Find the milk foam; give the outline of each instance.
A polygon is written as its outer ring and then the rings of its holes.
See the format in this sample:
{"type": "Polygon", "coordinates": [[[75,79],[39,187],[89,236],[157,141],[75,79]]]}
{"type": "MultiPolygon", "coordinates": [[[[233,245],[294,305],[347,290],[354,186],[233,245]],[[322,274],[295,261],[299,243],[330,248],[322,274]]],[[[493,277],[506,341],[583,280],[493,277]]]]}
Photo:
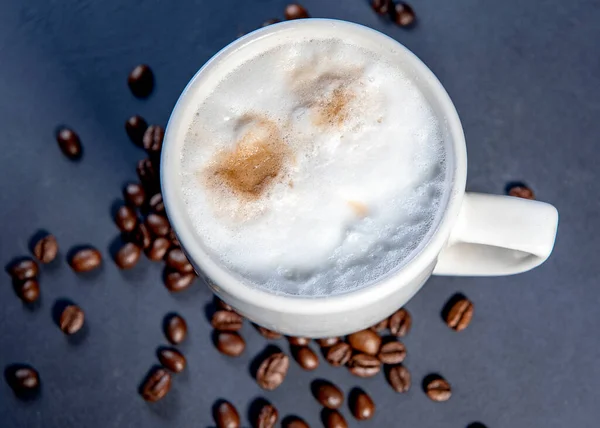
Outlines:
{"type": "Polygon", "coordinates": [[[440,125],[426,99],[409,77],[379,54],[338,39],[307,39],[273,48],[222,74],[222,80],[198,105],[196,117],[187,134],[181,155],[181,181],[188,214],[206,249],[231,270],[261,288],[280,293],[309,296],[336,294],[359,288],[375,281],[405,263],[433,226],[442,201],[446,165],[440,125]],[[250,167],[254,176],[239,176],[250,167]]]}

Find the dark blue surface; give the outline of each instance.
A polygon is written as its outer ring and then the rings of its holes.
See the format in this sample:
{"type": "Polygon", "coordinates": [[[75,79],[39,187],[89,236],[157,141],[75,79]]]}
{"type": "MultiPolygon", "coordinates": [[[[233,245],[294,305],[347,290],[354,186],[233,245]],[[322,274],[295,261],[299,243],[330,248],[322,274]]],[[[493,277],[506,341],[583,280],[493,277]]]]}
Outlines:
{"type": "MultiPolygon", "coordinates": [[[[507,181],[524,180],[532,186],[539,199],[553,203],[562,215],[555,251],[546,265],[527,274],[504,278],[433,278],[407,306],[415,318],[412,331],[405,341],[408,349],[406,364],[413,376],[413,389],[406,395],[395,394],[381,376],[366,380],[354,378],[344,369],[334,369],[323,363],[315,373],[304,373],[293,361],[287,380],[277,391],[264,393],[249,375],[249,363],[268,343],[248,325],[243,328],[248,348],[240,359],[223,358],[212,346],[205,311],[211,292],[199,285],[177,297],[169,294],[160,281],[161,266],[143,260],[132,272],[120,273],[110,259],[108,248],[118,235],[109,212],[125,181],[136,179],[135,163],[145,155],[127,140],[123,123],[131,114],[141,114],[151,123],[166,124],[170,111],[188,80],[207,59],[242,32],[253,30],[269,18],[283,16],[284,0],[238,1],[27,0],[2,2],[0,6],[0,184],[0,259],[4,265],[14,256],[28,254],[28,240],[40,227],[55,233],[61,246],[61,263],[42,269],[42,303],[35,311],[24,308],[12,290],[8,276],[2,273],[0,292],[0,369],[13,362],[27,362],[38,368],[43,382],[42,395],[33,402],[19,402],[5,383],[0,381],[0,427],[206,427],[213,424],[210,409],[217,398],[229,398],[245,416],[251,400],[262,395],[274,403],[282,415],[297,413],[319,427],[319,407],[308,391],[311,380],[321,376],[337,383],[347,392],[359,384],[375,398],[378,413],[365,427],[464,427],[477,419],[490,427],[597,427],[600,369],[600,305],[598,249],[600,245],[600,183],[598,173],[600,122],[600,3],[596,1],[414,1],[420,24],[408,32],[378,19],[365,0],[304,0],[312,16],[345,19],[376,28],[404,43],[428,64],[449,91],[463,120],[469,152],[469,190],[501,194],[507,181]],[[188,358],[189,368],[174,380],[173,390],[163,402],[148,406],[135,391],[147,369],[156,363],[155,349],[166,342],[160,329],[163,316],[172,310],[180,313],[188,320],[190,335],[181,348],[188,358]],[[52,306],[58,298],[69,298],[85,309],[89,333],[79,344],[70,343],[52,321],[52,306]],[[63,259],[69,247],[88,243],[100,248],[107,259],[102,271],[85,279],[73,273],[63,259]],[[445,300],[460,290],[476,303],[472,325],[460,334],[449,330],[439,316],[445,300]],[[155,73],[157,86],[149,100],[136,100],[125,85],[128,72],[139,63],[150,63],[155,73]],[[54,128],[65,123],[78,131],[86,151],[81,162],[73,164],[62,156],[54,139],[54,128]],[[420,391],[420,380],[430,372],[440,372],[452,383],[454,394],[447,403],[433,403],[420,391]]],[[[358,426],[345,406],[343,411],[352,426],[358,426]]]]}

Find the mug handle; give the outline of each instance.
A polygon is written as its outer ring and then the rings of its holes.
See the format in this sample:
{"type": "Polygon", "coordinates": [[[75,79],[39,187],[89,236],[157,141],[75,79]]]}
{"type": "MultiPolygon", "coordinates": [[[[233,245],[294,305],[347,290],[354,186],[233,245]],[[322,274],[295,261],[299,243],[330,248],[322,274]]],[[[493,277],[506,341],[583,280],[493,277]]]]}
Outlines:
{"type": "Polygon", "coordinates": [[[452,231],[447,245],[440,253],[433,274],[438,275],[471,276],[488,276],[509,275],[527,271],[541,264],[549,257],[554,245],[558,223],[558,213],[555,207],[549,204],[515,197],[472,193],[465,193],[463,202],[457,222],[452,231]]]}

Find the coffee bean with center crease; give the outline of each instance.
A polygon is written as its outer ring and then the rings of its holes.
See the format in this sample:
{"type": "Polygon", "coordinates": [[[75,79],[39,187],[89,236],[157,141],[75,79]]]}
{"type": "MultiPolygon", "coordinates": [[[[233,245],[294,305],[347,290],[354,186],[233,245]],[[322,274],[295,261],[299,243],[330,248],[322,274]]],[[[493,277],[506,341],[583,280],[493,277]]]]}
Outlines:
{"type": "Polygon", "coordinates": [[[221,331],[239,331],[242,327],[243,322],[243,318],[235,312],[222,310],[214,313],[211,320],[211,324],[214,329],[221,331]]]}
{"type": "Polygon", "coordinates": [[[83,326],[85,317],[83,311],[78,306],[74,305],[69,305],[63,309],[59,320],[60,328],[65,334],[70,335],[77,333],[83,326]]]}
{"type": "Polygon", "coordinates": [[[121,205],[118,209],[115,215],[115,222],[118,228],[123,232],[132,232],[135,228],[137,224],[138,220],[136,212],[130,207],[126,205],[121,205]]]}
{"type": "Polygon", "coordinates": [[[149,205],[152,211],[158,214],[164,214],[165,210],[162,194],[161,193],[157,193],[151,197],[149,201],[149,205]]]}
{"type": "Polygon", "coordinates": [[[186,338],[187,334],[187,323],[181,316],[177,315],[171,315],[166,319],[165,324],[165,336],[169,342],[175,345],[180,344],[186,338]]]}
{"type": "Polygon", "coordinates": [[[92,247],[88,247],[77,250],[72,256],[69,262],[72,269],[76,272],[80,273],[84,272],[88,272],[97,268],[101,265],[102,261],[102,256],[100,252],[96,249],[92,247]]]}
{"type": "Polygon", "coordinates": [[[389,318],[387,318],[369,328],[376,332],[380,332],[388,328],[389,322],[389,318]]]}
{"type": "Polygon", "coordinates": [[[139,208],[143,206],[145,202],[146,196],[144,189],[139,183],[128,183],[123,189],[123,196],[126,203],[132,207],[139,208]]]}
{"type": "Polygon", "coordinates": [[[155,236],[160,236],[162,237],[168,235],[170,229],[170,225],[166,217],[155,213],[150,213],[146,218],[145,222],[150,232],[155,236]]]}
{"type": "Polygon", "coordinates": [[[347,428],[348,426],[347,422],[343,416],[339,411],[330,409],[324,409],[322,413],[322,417],[325,428],[347,428]]]}
{"type": "Polygon", "coordinates": [[[282,428],[310,428],[310,426],[302,419],[296,416],[291,416],[293,417],[287,417],[283,420],[282,424],[282,428]]]}
{"type": "Polygon", "coordinates": [[[357,389],[351,393],[350,405],[351,411],[354,417],[358,420],[366,420],[370,419],[374,416],[375,410],[375,404],[370,396],[364,391],[360,389],[357,389]]]}
{"type": "Polygon", "coordinates": [[[221,332],[217,331],[215,334],[215,345],[218,351],[223,354],[232,357],[236,357],[242,354],[245,349],[246,344],[244,340],[238,333],[234,332],[221,332]]]}
{"type": "Polygon", "coordinates": [[[158,237],[152,242],[145,252],[148,258],[153,261],[162,261],[170,247],[170,242],[166,238],[162,237],[158,237]]]}
{"type": "Polygon", "coordinates": [[[147,153],[151,155],[160,155],[162,147],[164,136],[164,130],[161,126],[157,125],[152,125],[147,128],[144,134],[143,139],[143,146],[147,153]]]}
{"type": "Polygon", "coordinates": [[[371,0],[371,5],[374,11],[380,15],[384,16],[390,13],[393,7],[393,3],[392,0],[371,0]]]}
{"type": "Polygon", "coordinates": [[[165,367],[171,371],[175,373],[179,373],[185,369],[186,364],[186,360],[184,355],[175,348],[162,347],[157,351],[157,356],[161,364],[165,367]]]}
{"type": "Polygon", "coordinates": [[[39,298],[40,294],[40,289],[38,280],[35,278],[29,279],[23,282],[19,281],[14,281],[14,287],[15,291],[20,299],[25,303],[30,304],[34,302],[39,298]]]}
{"type": "Polygon", "coordinates": [[[403,343],[395,340],[386,343],[382,345],[377,356],[380,361],[385,364],[399,364],[405,359],[406,355],[406,348],[403,343]]]}
{"type": "Polygon", "coordinates": [[[32,393],[37,391],[40,385],[40,379],[38,371],[29,365],[15,365],[10,367],[6,371],[6,379],[9,385],[16,395],[20,396],[32,393]]]}
{"type": "Polygon", "coordinates": [[[355,354],[348,362],[348,367],[350,372],[354,375],[360,377],[371,377],[375,375],[380,372],[381,368],[381,362],[377,358],[370,355],[364,354],[355,354]]]}
{"type": "Polygon", "coordinates": [[[183,273],[176,271],[171,270],[167,268],[164,273],[164,283],[167,289],[171,292],[180,292],[185,290],[190,287],[193,283],[196,277],[195,273],[183,273]]]}
{"type": "Polygon", "coordinates": [[[411,25],[415,22],[416,16],[414,11],[412,7],[406,3],[400,1],[400,2],[395,3],[394,7],[391,9],[390,13],[393,20],[397,25],[403,27],[407,27],[411,25]]]}
{"type": "Polygon", "coordinates": [[[149,231],[145,224],[140,222],[130,236],[131,240],[143,249],[148,250],[152,243],[152,238],[149,231]]]}
{"type": "Polygon", "coordinates": [[[302,6],[298,4],[290,4],[286,6],[284,14],[287,20],[304,19],[310,17],[306,9],[302,6]]]}
{"type": "Polygon", "coordinates": [[[8,266],[7,271],[14,281],[24,281],[30,279],[36,278],[39,273],[39,268],[37,263],[33,260],[29,258],[23,258],[25,259],[20,259],[12,263],[8,266]]]}
{"type": "Polygon", "coordinates": [[[135,67],[130,73],[128,77],[128,85],[134,96],[140,98],[144,98],[149,96],[153,89],[154,83],[154,76],[152,71],[148,65],[142,64],[135,67]]]}
{"type": "Polygon", "coordinates": [[[169,391],[171,387],[171,375],[165,368],[153,368],[148,374],[140,390],[142,397],[149,402],[156,402],[163,398],[169,391]]]}
{"type": "Polygon", "coordinates": [[[65,156],[72,160],[77,160],[81,158],[82,152],[82,147],[81,142],[79,136],[72,130],[67,128],[63,128],[58,131],[56,137],[57,141],[61,150],[65,156]]]}
{"type": "Polygon", "coordinates": [[[269,404],[264,404],[258,413],[258,415],[254,425],[255,428],[275,428],[278,418],[278,411],[273,405],[269,404]]]}
{"type": "Polygon", "coordinates": [[[138,163],[136,169],[140,181],[144,187],[145,191],[150,194],[154,194],[160,189],[159,174],[158,169],[154,166],[151,160],[146,158],[147,159],[141,159],[138,163]]]}
{"type": "Polygon", "coordinates": [[[410,330],[412,322],[411,315],[406,309],[402,308],[390,316],[389,321],[389,327],[390,333],[398,337],[403,337],[407,335],[410,330]]]}
{"type": "Polygon", "coordinates": [[[407,392],[410,388],[411,384],[411,379],[410,372],[402,365],[397,365],[390,368],[387,373],[387,379],[390,385],[396,392],[401,393],[407,392]]]}
{"type": "Polygon", "coordinates": [[[58,251],[58,244],[56,238],[52,235],[46,235],[37,241],[34,246],[33,251],[35,257],[41,262],[46,264],[52,262],[56,258],[58,251]]]}
{"type": "Polygon", "coordinates": [[[327,408],[333,409],[337,409],[341,407],[343,403],[344,399],[344,395],[342,391],[335,385],[328,381],[323,380],[319,380],[314,382],[313,388],[313,392],[315,397],[319,403],[323,406],[327,408]]]}
{"type": "Polygon", "coordinates": [[[138,262],[140,258],[141,254],[141,249],[135,243],[127,242],[122,245],[115,255],[115,262],[117,266],[121,269],[130,269],[134,267],[138,262]]]}
{"type": "Polygon", "coordinates": [[[316,369],[319,365],[319,360],[317,355],[312,349],[307,346],[292,346],[292,354],[294,358],[297,362],[304,370],[311,371],[316,369]]]}
{"type": "Polygon", "coordinates": [[[126,131],[131,141],[135,144],[139,146],[143,146],[143,138],[144,134],[148,127],[147,123],[140,115],[136,115],[131,117],[126,121],[125,126],[126,131]]]}
{"type": "Polygon", "coordinates": [[[287,339],[291,346],[307,346],[310,342],[310,338],[304,337],[296,337],[288,336],[287,339]]]}
{"type": "Polygon", "coordinates": [[[328,348],[340,342],[342,338],[338,337],[327,337],[329,338],[324,338],[316,339],[317,342],[320,347],[324,348],[328,348]]]}
{"type": "Polygon", "coordinates": [[[165,260],[168,267],[176,271],[183,273],[193,273],[194,269],[184,252],[179,248],[172,248],[168,253],[165,260]]]}
{"type": "Polygon", "coordinates": [[[260,387],[267,390],[273,390],[280,386],[286,377],[289,366],[289,360],[288,356],[281,352],[279,352],[271,355],[264,359],[260,365],[257,372],[256,379],[260,387]]]}
{"type": "Polygon", "coordinates": [[[426,394],[431,400],[439,402],[447,401],[451,396],[451,387],[449,383],[444,379],[440,377],[431,377],[431,379],[427,380],[424,386],[426,394]]]}
{"type": "Polygon", "coordinates": [[[228,402],[223,400],[220,404],[215,407],[213,412],[213,416],[217,426],[217,428],[240,428],[240,419],[239,414],[236,408],[232,404],[228,402]]]}
{"type": "Polygon", "coordinates": [[[450,309],[446,318],[447,326],[456,331],[461,331],[468,327],[471,321],[473,314],[474,307],[471,301],[466,298],[462,298],[455,302],[450,309]]]}
{"type": "Polygon", "coordinates": [[[524,185],[514,185],[508,189],[508,195],[510,196],[522,198],[527,199],[534,200],[535,198],[534,192],[528,187],[524,185]]]}
{"type": "Polygon", "coordinates": [[[271,340],[275,340],[281,338],[282,336],[280,333],[273,331],[261,326],[254,324],[254,326],[261,335],[267,339],[271,340]]]}
{"type": "Polygon", "coordinates": [[[344,342],[341,342],[334,345],[327,350],[326,355],[326,360],[333,366],[341,366],[347,363],[350,359],[352,355],[352,350],[350,345],[344,342]]]}
{"type": "Polygon", "coordinates": [[[360,352],[370,355],[375,355],[378,353],[381,343],[381,337],[376,333],[371,330],[367,329],[351,334],[347,338],[348,342],[352,348],[360,352]]]}

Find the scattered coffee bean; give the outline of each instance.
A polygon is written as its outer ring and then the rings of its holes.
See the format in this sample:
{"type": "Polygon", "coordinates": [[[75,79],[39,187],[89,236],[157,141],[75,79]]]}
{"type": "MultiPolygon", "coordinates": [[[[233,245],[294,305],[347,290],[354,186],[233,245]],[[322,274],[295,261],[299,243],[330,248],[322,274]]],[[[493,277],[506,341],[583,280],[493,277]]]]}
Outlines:
{"type": "Polygon", "coordinates": [[[194,269],[183,251],[179,248],[172,248],[168,253],[165,260],[168,267],[176,271],[183,273],[193,273],[194,269]]]}
{"type": "Polygon", "coordinates": [[[20,396],[22,395],[29,394],[38,390],[40,383],[39,373],[33,367],[25,365],[16,365],[6,370],[6,378],[9,385],[16,395],[20,396]]]}
{"type": "Polygon", "coordinates": [[[381,332],[388,328],[389,324],[389,318],[387,318],[369,328],[376,332],[381,332]]]}
{"type": "Polygon", "coordinates": [[[83,326],[85,317],[83,311],[78,306],[74,305],[68,305],[62,312],[59,323],[60,324],[60,328],[65,334],[70,335],[77,333],[83,326]]]}
{"type": "Polygon", "coordinates": [[[158,351],[157,355],[159,360],[162,365],[171,371],[175,373],[180,373],[185,369],[186,363],[186,359],[184,355],[176,349],[174,348],[161,347],[158,351]]]}
{"type": "Polygon", "coordinates": [[[316,339],[316,340],[320,347],[324,348],[328,348],[340,342],[342,338],[338,337],[328,337],[330,338],[326,338],[316,339]]]}
{"type": "Polygon", "coordinates": [[[176,247],[180,247],[181,246],[176,234],[172,228],[167,236],[170,241],[172,245],[176,247]]]}
{"type": "Polygon", "coordinates": [[[352,355],[352,349],[350,345],[344,342],[341,342],[334,345],[327,350],[326,355],[326,360],[333,366],[341,366],[347,363],[350,359],[352,355]]]}
{"type": "Polygon", "coordinates": [[[296,337],[288,336],[287,338],[290,345],[295,346],[307,346],[310,342],[310,338],[304,337],[296,337]]]}
{"type": "Polygon", "coordinates": [[[143,206],[145,202],[146,197],[144,189],[139,183],[128,183],[123,189],[123,196],[126,203],[132,207],[139,208],[143,206]]]}
{"type": "Polygon", "coordinates": [[[522,198],[527,199],[534,200],[535,198],[534,192],[528,187],[524,185],[520,184],[522,185],[515,185],[509,188],[508,191],[508,195],[510,196],[522,198]]]}
{"type": "Polygon", "coordinates": [[[351,334],[347,338],[348,342],[353,349],[360,352],[370,355],[375,355],[378,353],[381,343],[381,337],[376,333],[371,330],[367,329],[351,334]]]}
{"type": "Polygon", "coordinates": [[[115,215],[115,222],[118,228],[123,232],[132,232],[135,228],[137,224],[138,220],[136,212],[130,207],[126,205],[121,205],[118,209],[115,215]]]}
{"type": "Polygon", "coordinates": [[[162,261],[170,247],[170,241],[163,237],[159,237],[155,239],[145,251],[148,258],[153,261],[162,261]]]}
{"type": "Polygon", "coordinates": [[[310,17],[306,9],[302,6],[298,4],[289,4],[285,9],[285,18],[288,20],[302,19],[310,17]]]}
{"type": "Polygon", "coordinates": [[[337,410],[328,409],[324,409],[322,413],[322,417],[325,428],[347,428],[348,424],[342,414],[337,410]]]}
{"type": "Polygon", "coordinates": [[[180,292],[185,290],[191,286],[197,276],[193,273],[182,273],[177,271],[173,271],[167,268],[164,274],[164,283],[167,289],[171,292],[180,292]]]}
{"type": "Polygon", "coordinates": [[[29,258],[24,258],[16,261],[7,267],[7,271],[14,281],[24,281],[29,279],[33,279],[37,277],[39,273],[39,268],[37,263],[33,260],[29,258]]]}
{"type": "Polygon", "coordinates": [[[161,193],[157,193],[151,197],[149,201],[149,205],[152,211],[158,214],[164,214],[165,210],[162,194],[161,193]]]}
{"type": "Polygon", "coordinates": [[[449,383],[444,379],[440,377],[434,377],[427,381],[425,387],[425,391],[427,395],[431,400],[439,402],[447,401],[451,396],[451,387],[449,383]]]}
{"type": "Polygon", "coordinates": [[[134,267],[138,262],[140,258],[141,254],[141,250],[135,243],[127,242],[122,245],[115,255],[115,262],[117,266],[121,269],[130,269],[134,267]]]}
{"type": "Polygon", "coordinates": [[[219,405],[215,407],[213,416],[217,426],[217,428],[240,428],[240,419],[239,414],[236,408],[230,403],[226,401],[222,401],[219,405]]]}
{"type": "Polygon", "coordinates": [[[398,364],[405,360],[406,354],[406,349],[403,343],[394,340],[386,343],[382,345],[377,356],[380,361],[385,364],[398,364]]]}
{"type": "Polygon", "coordinates": [[[138,146],[143,146],[143,137],[145,132],[148,127],[147,123],[140,115],[136,115],[131,117],[126,121],[125,128],[128,135],[131,141],[138,146]]]}
{"type": "Polygon", "coordinates": [[[307,346],[292,346],[292,354],[297,363],[305,370],[310,371],[315,370],[319,365],[319,360],[317,355],[312,349],[307,346]]]}
{"type": "Polygon", "coordinates": [[[152,243],[152,239],[149,231],[145,224],[140,222],[137,226],[133,233],[132,232],[131,238],[133,241],[135,243],[143,249],[148,250],[152,243]]]}
{"type": "Polygon", "coordinates": [[[140,390],[142,397],[149,402],[156,402],[163,398],[169,391],[171,387],[171,375],[165,368],[153,368],[148,374],[140,390]]]}
{"type": "Polygon", "coordinates": [[[257,419],[254,424],[255,428],[275,428],[278,418],[278,411],[273,405],[269,404],[265,404],[259,411],[257,419]]]}
{"type": "Polygon", "coordinates": [[[280,22],[280,20],[276,18],[273,18],[266,21],[262,24],[262,27],[266,27],[273,24],[280,22]]]}
{"type": "Polygon", "coordinates": [[[153,89],[154,83],[154,76],[152,71],[148,65],[143,64],[135,67],[130,73],[128,77],[128,85],[134,96],[140,98],[144,98],[149,96],[153,89]]]}
{"type": "Polygon", "coordinates": [[[141,159],[138,163],[136,169],[140,181],[144,187],[145,191],[149,194],[154,194],[159,191],[160,185],[159,175],[158,170],[153,164],[151,160],[146,158],[147,159],[141,159]]]}
{"type": "Polygon", "coordinates": [[[350,404],[351,411],[354,417],[358,420],[368,420],[372,418],[375,412],[375,404],[370,396],[364,391],[360,389],[356,389],[351,395],[350,404]]]}
{"type": "Polygon", "coordinates": [[[392,18],[396,24],[402,27],[407,27],[413,24],[416,18],[414,11],[411,6],[406,3],[402,2],[397,2],[394,7],[391,11],[392,18]]]}
{"type": "Polygon", "coordinates": [[[35,278],[29,279],[23,282],[17,281],[14,285],[15,290],[19,298],[25,303],[29,304],[35,302],[39,298],[40,294],[40,289],[38,280],[35,278]]]}
{"type": "Polygon", "coordinates": [[[143,139],[143,146],[149,155],[160,155],[162,147],[164,136],[164,130],[161,126],[157,125],[152,125],[147,128],[144,134],[143,139]]]}
{"type": "Polygon", "coordinates": [[[56,238],[52,235],[46,235],[35,243],[33,251],[35,257],[42,263],[50,263],[55,259],[58,252],[58,246],[56,238]]]}
{"type": "Polygon", "coordinates": [[[271,340],[275,340],[281,338],[282,336],[280,333],[273,331],[261,326],[254,324],[255,327],[260,334],[267,339],[271,340]]]}
{"type": "Polygon", "coordinates": [[[374,11],[380,15],[385,16],[383,15],[388,15],[391,11],[393,7],[393,5],[392,0],[372,0],[371,5],[374,11]]]}
{"type": "Polygon", "coordinates": [[[274,390],[284,381],[289,367],[289,357],[283,353],[279,352],[269,356],[263,360],[258,369],[256,379],[260,387],[267,390],[274,390]]]}
{"type": "Polygon", "coordinates": [[[82,152],[82,147],[81,142],[79,136],[72,130],[67,128],[63,128],[58,131],[56,138],[58,143],[61,150],[65,156],[72,160],[77,160],[81,158],[82,152]]]}
{"type": "Polygon", "coordinates": [[[371,377],[375,375],[380,372],[381,368],[381,363],[377,358],[370,355],[364,354],[355,354],[348,362],[348,367],[350,372],[354,375],[360,377],[371,377]]]}
{"type": "Polygon", "coordinates": [[[282,424],[282,428],[310,428],[310,426],[302,419],[298,417],[294,416],[292,417],[287,417],[283,420],[282,424]]]}
{"type": "Polygon", "coordinates": [[[337,386],[332,383],[324,380],[320,380],[315,382],[313,390],[315,397],[320,404],[325,407],[331,409],[338,409],[342,406],[344,399],[344,394],[337,386]]]}
{"type": "Polygon", "coordinates": [[[410,389],[411,383],[411,379],[410,372],[403,365],[397,365],[390,368],[387,373],[387,379],[392,388],[398,393],[402,393],[406,392],[410,389]]]}
{"type": "Polygon", "coordinates": [[[403,337],[407,335],[410,330],[412,322],[411,315],[406,309],[402,308],[390,316],[389,321],[389,327],[390,333],[398,337],[403,337]]]}
{"type": "Polygon", "coordinates": [[[89,248],[84,248],[77,251],[73,254],[69,262],[72,269],[76,272],[80,273],[84,272],[88,272],[97,268],[101,265],[102,261],[102,256],[100,252],[96,249],[92,247],[87,247],[89,248]]]}
{"type": "Polygon", "coordinates": [[[211,320],[211,324],[213,328],[219,331],[239,331],[242,327],[243,323],[243,319],[240,315],[235,312],[223,310],[221,310],[214,313],[211,320]]]}
{"type": "Polygon", "coordinates": [[[217,310],[221,310],[234,311],[234,309],[228,304],[215,295],[214,298],[214,304],[217,309],[217,310]]]}
{"type": "Polygon", "coordinates": [[[187,323],[181,316],[177,315],[172,315],[168,317],[165,323],[165,333],[167,340],[171,343],[175,345],[179,344],[183,342],[187,335],[187,323]]]}
{"type": "Polygon", "coordinates": [[[452,329],[456,331],[461,331],[468,327],[473,315],[473,303],[466,298],[462,298],[455,302],[450,309],[446,318],[446,322],[448,326],[452,329]]]}
{"type": "Polygon", "coordinates": [[[155,213],[150,213],[146,218],[145,223],[149,230],[154,236],[158,236],[163,237],[169,234],[170,228],[170,224],[166,217],[155,213]]]}
{"type": "Polygon", "coordinates": [[[242,354],[245,349],[246,345],[244,340],[238,333],[234,332],[215,332],[215,345],[218,351],[223,354],[232,357],[236,357],[242,354]]]}

